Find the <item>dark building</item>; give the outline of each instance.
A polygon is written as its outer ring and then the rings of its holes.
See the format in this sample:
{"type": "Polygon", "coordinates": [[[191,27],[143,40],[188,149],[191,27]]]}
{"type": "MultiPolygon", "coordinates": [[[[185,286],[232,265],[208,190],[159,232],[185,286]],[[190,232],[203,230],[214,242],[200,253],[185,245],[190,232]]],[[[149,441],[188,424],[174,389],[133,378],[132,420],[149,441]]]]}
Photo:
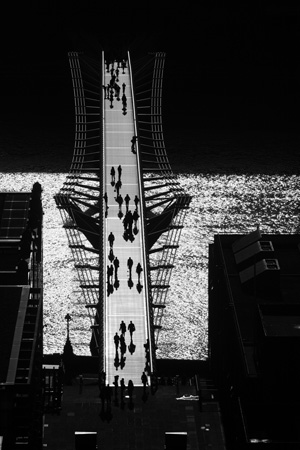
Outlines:
{"type": "Polygon", "coordinates": [[[258,448],[285,449],[300,448],[299,408],[300,398],[300,361],[298,355],[300,345],[300,235],[262,235],[259,229],[247,235],[216,235],[209,249],[209,349],[212,374],[220,393],[228,444],[228,448],[240,449],[247,448],[258,448]]]}
{"type": "Polygon", "coordinates": [[[42,393],[42,356],[43,350],[42,331],[42,220],[41,187],[39,183],[35,183],[31,193],[0,193],[0,346],[0,447],[4,450],[19,448],[42,449],[43,422],[42,393]]]}

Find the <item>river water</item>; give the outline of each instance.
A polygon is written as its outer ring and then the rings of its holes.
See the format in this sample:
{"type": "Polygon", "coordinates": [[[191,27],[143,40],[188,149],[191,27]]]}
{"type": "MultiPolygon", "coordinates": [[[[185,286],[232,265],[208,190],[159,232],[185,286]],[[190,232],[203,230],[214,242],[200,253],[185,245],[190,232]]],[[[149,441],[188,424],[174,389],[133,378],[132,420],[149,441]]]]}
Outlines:
{"type": "MultiPolygon", "coordinates": [[[[192,199],[181,236],[180,245],[172,276],[158,344],[157,357],[185,359],[205,358],[207,354],[208,304],[208,247],[216,233],[245,233],[255,230],[258,223],[263,233],[296,233],[300,232],[299,211],[300,180],[298,148],[299,138],[294,135],[263,134],[260,139],[257,134],[246,135],[222,133],[217,136],[213,133],[205,133],[205,138],[189,132],[187,136],[179,133],[169,137],[171,164],[182,186],[192,199]],[[181,151],[184,144],[185,152],[181,151]]],[[[60,139],[57,134],[49,139],[46,150],[42,130],[38,137],[26,132],[17,138],[7,133],[0,143],[0,155],[2,163],[0,170],[0,191],[30,191],[34,182],[39,181],[43,187],[44,231],[44,353],[62,352],[66,336],[66,313],[71,314],[70,337],[75,353],[81,355],[89,355],[90,325],[66,236],[53,197],[60,189],[65,179],[72,155],[69,136],[60,139]]]]}

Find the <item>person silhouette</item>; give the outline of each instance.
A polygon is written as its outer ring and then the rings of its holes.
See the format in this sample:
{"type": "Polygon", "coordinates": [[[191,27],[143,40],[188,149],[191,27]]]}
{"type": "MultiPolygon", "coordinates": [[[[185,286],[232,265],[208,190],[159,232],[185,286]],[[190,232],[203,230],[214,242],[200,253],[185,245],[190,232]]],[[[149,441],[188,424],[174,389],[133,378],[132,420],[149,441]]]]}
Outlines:
{"type": "Polygon", "coordinates": [[[120,339],[120,347],[121,355],[124,355],[126,352],[126,347],[125,338],[123,334],[121,334],[120,339]]]}
{"type": "Polygon", "coordinates": [[[116,332],[114,336],[114,344],[115,342],[116,351],[118,350],[119,342],[120,342],[120,338],[117,332],[116,332]]]}
{"type": "Polygon", "coordinates": [[[129,257],[127,263],[128,268],[130,273],[131,273],[133,264],[133,261],[131,257],[129,257]]]}
{"type": "Polygon", "coordinates": [[[126,207],[126,211],[128,212],[130,197],[128,194],[124,197],[124,199],[126,207]]]}
{"type": "Polygon", "coordinates": [[[130,333],[130,337],[132,341],[132,337],[133,333],[135,330],[136,329],[135,326],[131,320],[128,326],[128,330],[130,333]]]}
{"type": "Polygon", "coordinates": [[[110,248],[113,248],[113,245],[115,238],[112,232],[111,231],[108,237],[108,239],[110,246],[110,248]]]}
{"type": "Polygon", "coordinates": [[[121,180],[122,170],[122,168],[120,164],[117,169],[118,171],[118,179],[121,180]]]}
{"type": "Polygon", "coordinates": [[[108,200],[108,196],[106,191],[105,194],[103,196],[104,202],[105,200],[106,208],[107,206],[108,200]]]}
{"type": "Polygon", "coordinates": [[[148,385],[148,380],[147,376],[143,370],[143,372],[141,378],[142,383],[144,388],[144,393],[146,389],[146,385],[148,385]]]}
{"type": "Polygon", "coordinates": [[[119,385],[118,383],[119,375],[115,375],[114,377],[114,381],[113,384],[115,388],[114,387],[115,405],[118,406],[118,385],[119,385]]]}
{"type": "Polygon", "coordinates": [[[115,183],[115,171],[114,167],[112,167],[110,172],[111,178],[111,184],[114,185],[115,183]]]}
{"type": "Polygon", "coordinates": [[[114,263],[115,271],[115,276],[117,276],[117,272],[119,268],[119,259],[116,257],[114,260],[113,265],[114,263]]]}
{"type": "Polygon", "coordinates": [[[133,394],[134,386],[133,382],[134,381],[130,380],[128,382],[127,391],[128,389],[129,398],[131,399],[133,394]]]}
{"type": "Polygon", "coordinates": [[[124,379],[123,377],[120,381],[120,386],[121,394],[120,393],[121,400],[121,404],[123,400],[124,402],[124,393],[126,388],[124,379]]]}
{"type": "Polygon", "coordinates": [[[120,211],[123,203],[123,197],[120,195],[118,195],[115,199],[119,206],[119,209],[120,211]]]}
{"type": "Polygon", "coordinates": [[[140,201],[137,195],[135,195],[134,201],[136,209],[138,208],[139,201],[140,201]]]}
{"type": "Polygon", "coordinates": [[[136,273],[138,274],[138,278],[140,281],[140,276],[142,271],[143,271],[142,267],[140,263],[138,263],[136,269],[136,273]]]}
{"type": "Polygon", "coordinates": [[[120,324],[120,326],[119,330],[121,331],[122,335],[125,335],[126,331],[126,325],[123,320],[122,320],[120,324]]]}
{"type": "Polygon", "coordinates": [[[130,381],[129,379],[127,389],[129,396],[129,409],[133,409],[134,405],[133,404],[133,395],[134,385],[131,379],[130,381]]]}

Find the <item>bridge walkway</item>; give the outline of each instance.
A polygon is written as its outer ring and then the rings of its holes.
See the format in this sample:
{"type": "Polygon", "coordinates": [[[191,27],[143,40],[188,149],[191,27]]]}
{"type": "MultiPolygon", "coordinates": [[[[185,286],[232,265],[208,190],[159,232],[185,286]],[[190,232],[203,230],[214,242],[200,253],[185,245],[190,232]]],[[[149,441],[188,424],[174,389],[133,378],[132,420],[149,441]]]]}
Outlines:
{"type": "MultiPolygon", "coordinates": [[[[142,195],[138,157],[138,153],[133,153],[131,140],[136,134],[134,110],[133,90],[130,71],[130,61],[126,60],[126,67],[120,67],[116,83],[120,88],[119,101],[116,96],[117,90],[113,88],[107,88],[111,81],[112,75],[116,74],[117,63],[107,66],[103,59],[103,80],[106,87],[103,102],[103,129],[104,173],[107,201],[106,217],[104,221],[104,268],[106,268],[105,293],[105,363],[106,381],[112,385],[115,376],[119,375],[119,382],[123,377],[126,385],[131,379],[135,386],[141,385],[141,376],[146,366],[145,345],[150,334],[148,303],[148,285],[143,224],[143,212],[140,201],[136,206],[134,202],[135,196],[140,200],[142,195]],[[134,213],[135,209],[139,216],[125,236],[124,219],[127,211],[134,213]],[[120,328],[121,320],[126,324],[125,341],[125,347],[121,351],[121,341],[117,348],[114,339],[116,335],[120,338],[122,334],[120,328]],[[121,170],[120,175],[121,186],[118,194],[124,199],[121,207],[117,202],[117,183],[119,179],[118,166],[121,170]],[[128,327],[130,320],[136,326],[131,339],[128,327]],[[139,277],[136,271],[138,263],[143,269],[139,277]],[[128,263],[130,257],[133,262],[130,276],[128,263]],[[110,232],[115,237],[112,246],[109,241],[110,232]],[[131,198],[126,208],[125,199],[127,195],[131,198]],[[119,269],[115,269],[116,257],[119,262],[119,269]],[[123,93],[126,97],[126,107],[122,99],[123,93]],[[115,178],[110,174],[113,167],[115,171],[115,178]],[[113,268],[113,275],[107,274],[113,268]]],[[[134,148],[138,151],[138,143],[134,148]]]]}

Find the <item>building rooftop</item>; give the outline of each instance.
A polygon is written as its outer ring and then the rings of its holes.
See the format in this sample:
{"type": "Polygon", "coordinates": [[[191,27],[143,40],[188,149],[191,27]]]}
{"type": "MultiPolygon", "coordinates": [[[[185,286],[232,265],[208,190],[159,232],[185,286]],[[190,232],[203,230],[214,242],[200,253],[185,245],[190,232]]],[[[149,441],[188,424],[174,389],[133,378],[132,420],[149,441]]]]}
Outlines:
{"type": "Polygon", "coordinates": [[[229,288],[230,302],[234,308],[234,312],[236,316],[236,322],[244,350],[245,359],[249,373],[255,373],[255,365],[253,361],[253,345],[257,330],[254,325],[258,312],[261,318],[261,323],[266,337],[283,336],[293,337],[300,336],[300,300],[299,296],[300,286],[300,235],[285,235],[279,234],[265,235],[255,232],[251,236],[231,235],[215,235],[215,243],[221,252],[229,288]],[[268,241],[271,245],[266,252],[257,242],[264,243],[268,241]]]}

